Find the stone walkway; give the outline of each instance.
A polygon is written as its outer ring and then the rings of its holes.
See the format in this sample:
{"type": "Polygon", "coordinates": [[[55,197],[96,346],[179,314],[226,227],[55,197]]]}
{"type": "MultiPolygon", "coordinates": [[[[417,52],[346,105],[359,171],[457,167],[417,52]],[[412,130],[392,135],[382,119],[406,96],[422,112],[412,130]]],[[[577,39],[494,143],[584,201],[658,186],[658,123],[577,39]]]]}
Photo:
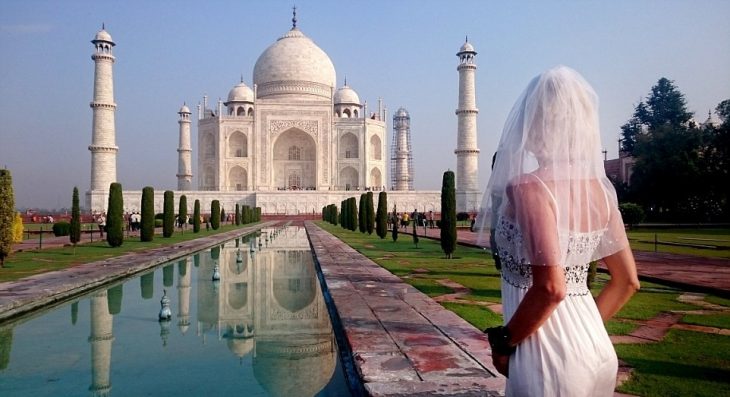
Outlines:
{"type": "Polygon", "coordinates": [[[492,365],[488,341],[483,333],[427,296],[312,223],[308,221],[305,226],[325,280],[327,291],[335,306],[348,346],[340,347],[350,350],[357,370],[368,394],[372,396],[498,396],[504,393],[505,378],[498,374],[492,365]]]}

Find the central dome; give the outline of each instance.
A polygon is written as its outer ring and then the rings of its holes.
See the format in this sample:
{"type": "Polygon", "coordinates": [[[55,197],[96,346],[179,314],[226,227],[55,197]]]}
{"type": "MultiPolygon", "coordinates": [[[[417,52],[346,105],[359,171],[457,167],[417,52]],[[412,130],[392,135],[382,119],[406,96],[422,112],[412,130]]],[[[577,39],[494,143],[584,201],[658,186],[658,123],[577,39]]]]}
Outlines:
{"type": "Polygon", "coordinates": [[[327,54],[297,28],[293,28],[280,38],[263,52],[255,64],[253,76],[253,81],[257,86],[257,97],[261,98],[273,95],[319,96],[330,99],[332,95],[332,88],[336,83],[336,75],[334,66],[327,54]]]}

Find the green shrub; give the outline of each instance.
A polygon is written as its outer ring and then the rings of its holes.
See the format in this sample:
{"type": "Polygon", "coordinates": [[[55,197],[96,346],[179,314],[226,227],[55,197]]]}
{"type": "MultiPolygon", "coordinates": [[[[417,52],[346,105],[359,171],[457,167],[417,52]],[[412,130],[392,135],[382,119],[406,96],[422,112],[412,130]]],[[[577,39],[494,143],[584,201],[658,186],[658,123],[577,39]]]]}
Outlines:
{"type": "Polygon", "coordinates": [[[164,214],[160,214],[159,219],[154,212],[154,189],[149,186],[143,188],[141,202],[141,219],[140,240],[144,242],[152,241],[154,237],[155,219],[158,219],[162,220],[164,214]]]}
{"type": "Polygon", "coordinates": [[[155,219],[164,220],[164,213],[155,213],[154,218],[155,219]]]}
{"type": "Polygon", "coordinates": [[[110,186],[108,206],[107,205],[106,228],[106,236],[108,244],[112,247],[117,247],[122,245],[123,241],[124,222],[123,215],[123,203],[122,186],[118,183],[112,183],[110,186]]]}
{"type": "Polygon", "coordinates": [[[211,227],[215,230],[219,229],[220,225],[220,217],[221,213],[220,204],[219,200],[213,200],[211,203],[211,214],[210,219],[211,227]]]}
{"type": "Polygon", "coordinates": [[[164,220],[160,219],[155,219],[154,222],[154,226],[155,228],[164,227],[164,220]]]}
{"type": "Polygon", "coordinates": [[[193,222],[193,232],[197,234],[200,230],[201,226],[200,216],[201,218],[200,209],[200,202],[197,198],[194,203],[193,222]]]}
{"type": "Polygon", "coordinates": [[[379,200],[376,219],[376,232],[378,236],[382,239],[386,238],[387,232],[387,219],[388,215],[387,210],[387,193],[383,191],[379,193],[379,200]]]}
{"type": "Polygon", "coordinates": [[[162,228],[163,226],[163,237],[167,238],[171,237],[174,231],[174,222],[175,218],[174,209],[174,192],[168,190],[164,192],[163,201],[163,215],[164,213],[162,228]]]}
{"type": "Polygon", "coordinates": [[[627,202],[619,205],[619,210],[621,213],[624,223],[630,227],[628,228],[632,228],[644,220],[645,213],[641,206],[635,203],[627,202]]]}
{"type": "Polygon", "coordinates": [[[453,258],[453,253],[456,247],[457,234],[456,229],[456,209],[455,186],[455,176],[453,171],[446,171],[443,176],[441,198],[441,220],[440,239],[442,249],[448,259],[453,258]]]}
{"type": "Polygon", "coordinates": [[[55,223],[54,222],[52,229],[55,237],[56,236],[69,236],[70,234],[70,230],[71,224],[68,222],[64,221],[60,221],[55,223]]]}
{"type": "Polygon", "coordinates": [[[459,221],[465,221],[469,219],[469,214],[466,212],[460,212],[456,214],[456,220],[459,221]]]}

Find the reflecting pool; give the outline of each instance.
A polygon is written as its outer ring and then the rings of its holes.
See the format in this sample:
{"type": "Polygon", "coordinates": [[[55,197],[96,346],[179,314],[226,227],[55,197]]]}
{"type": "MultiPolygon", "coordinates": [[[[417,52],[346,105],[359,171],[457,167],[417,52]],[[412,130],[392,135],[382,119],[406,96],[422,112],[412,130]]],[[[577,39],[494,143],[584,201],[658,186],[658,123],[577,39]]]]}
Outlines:
{"type": "Polygon", "coordinates": [[[172,263],[165,264],[139,277],[94,292],[54,309],[0,327],[0,396],[185,396],[218,395],[273,396],[349,396],[327,308],[324,302],[304,227],[262,229],[260,233],[232,241],[172,263]],[[169,321],[158,321],[163,295],[168,298],[172,316],[169,321]],[[220,276],[220,281],[213,281],[214,272],[220,276]]]}

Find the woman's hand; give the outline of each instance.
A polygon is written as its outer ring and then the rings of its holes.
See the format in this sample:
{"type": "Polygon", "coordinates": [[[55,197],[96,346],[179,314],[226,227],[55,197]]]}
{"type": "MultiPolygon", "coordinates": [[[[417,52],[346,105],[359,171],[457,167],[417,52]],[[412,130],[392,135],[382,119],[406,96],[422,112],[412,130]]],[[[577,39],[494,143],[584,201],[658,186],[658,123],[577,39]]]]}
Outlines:
{"type": "Polygon", "coordinates": [[[499,354],[495,352],[492,352],[492,361],[494,366],[498,372],[502,374],[506,377],[508,377],[509,367],[509,363],[510,355],[505,355],[499,354]]]}

